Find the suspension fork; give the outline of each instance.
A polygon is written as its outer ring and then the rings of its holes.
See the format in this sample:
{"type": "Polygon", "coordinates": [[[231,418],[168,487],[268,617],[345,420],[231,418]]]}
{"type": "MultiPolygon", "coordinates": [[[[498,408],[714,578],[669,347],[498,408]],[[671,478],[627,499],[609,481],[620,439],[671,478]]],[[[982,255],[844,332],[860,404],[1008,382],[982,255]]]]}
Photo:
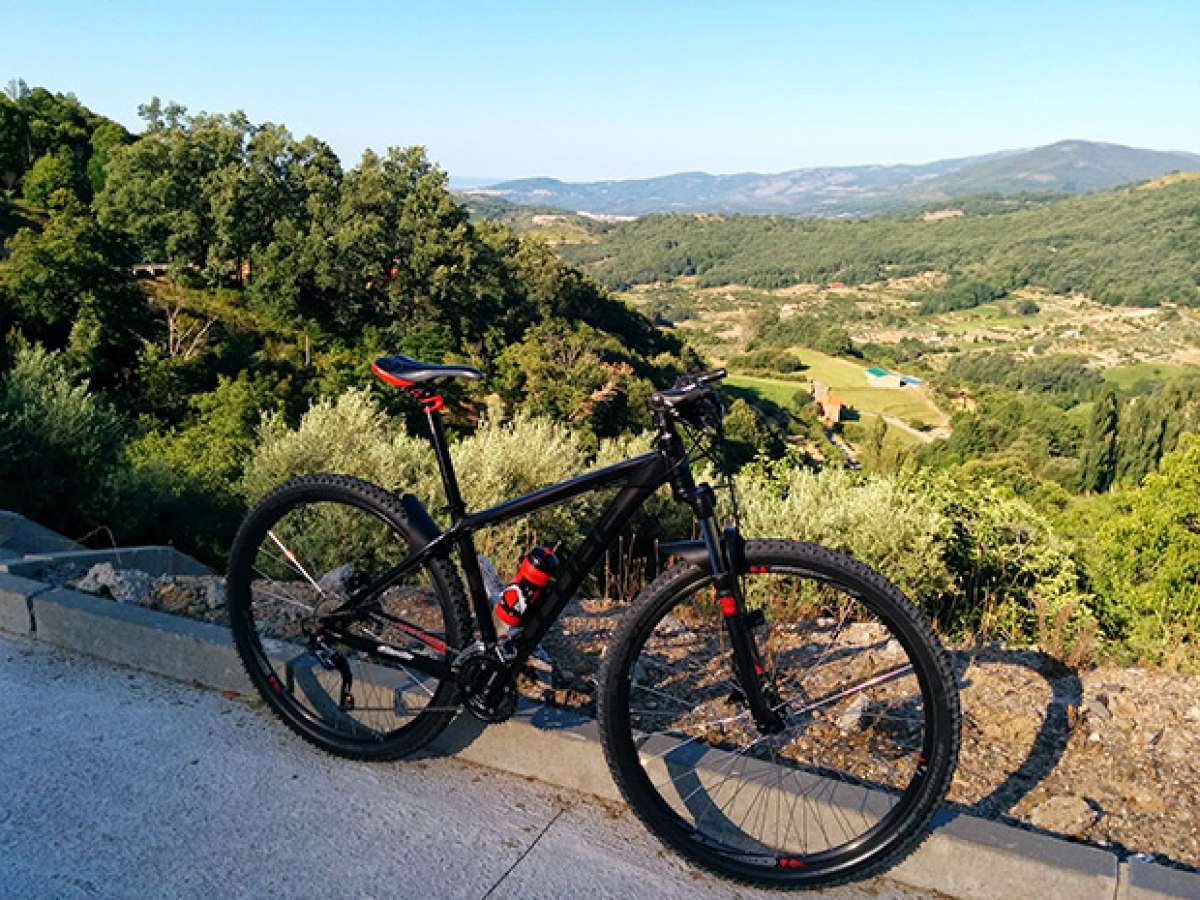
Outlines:
{"type": "MultiPolygon", "coordinates": [[[[766,674],[752,629],[741,584],[741,575],[747,571],[744,552],[744,542],[736,527],[727,527],[719,539],[714,530],[710,508],[709,515],[699,517],[700,532],[708,553],[721,612],[731,645],[735,678],[758,729],[765,734],[779,733],[784,727],[783,719],[775,708],[778,702],[766,686],[766,674]]],[[[707,488],[710,496],[712,489],[703,484],[697,491],[699,495],[707,488]]]]}

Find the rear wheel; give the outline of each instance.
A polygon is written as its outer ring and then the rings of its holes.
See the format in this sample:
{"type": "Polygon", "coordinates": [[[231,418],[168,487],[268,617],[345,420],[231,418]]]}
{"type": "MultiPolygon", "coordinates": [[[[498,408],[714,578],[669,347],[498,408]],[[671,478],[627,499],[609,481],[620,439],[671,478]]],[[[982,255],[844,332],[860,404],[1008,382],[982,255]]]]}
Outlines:
{"type": "Polygon", "coordinates": [[[383,592],[346,630],[392,650],[388,655],[351,648],[326,633],[320,619],[338,608],[350,594],[405,557],[409,544],[408,523],[396,496],[376,486],[347,476],[317,475],[290,480],[263,499],[245,519],[232,547],[227,585],[229,615],[235,644],[248,674],[272,710],[302,737],[330,752],[359,759],[393,759],[424,747],[449,723],[457,709],[454,680],[436,678],[403,665],[403,653],[417,652],[447,660],[468,641],[466,601],[460,578],[446,559],[433,560],[407,579],[383,592]]]}
{"type": "Polygon", "coordinates": [[[748,573],[742,578],[748,606],[764,616],[754,630],[763,663],[766,692],[783,724],[775,734],[759,732],[736,680],[723,618],[707,567],[681,566],[670,569],[648,586],[614,634],[603,675],[599,710],[606,754],[615,780],[633,810],[664,843],[702,866],[739,880],[782,887],[816,887],[866,877],[898,861],[918,844],[929,820],[947,790],[957,758],[960,718],[956,685],[948,659],[921,613],[893,586],[859,562],[823,548],[786,540],[747,542],[748,573]]]}

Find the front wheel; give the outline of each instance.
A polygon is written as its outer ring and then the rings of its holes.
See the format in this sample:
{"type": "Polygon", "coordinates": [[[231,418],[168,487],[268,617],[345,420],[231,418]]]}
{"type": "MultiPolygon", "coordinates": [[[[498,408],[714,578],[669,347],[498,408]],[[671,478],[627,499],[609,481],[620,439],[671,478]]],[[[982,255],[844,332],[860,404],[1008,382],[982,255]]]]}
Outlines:
{"type": "Polygon", "coordinates": [[[883,577],[845,555],[806,543],[770,540],[746,543],[748,570],[742,581],[748,608],[763,612],[754,634],[762,660],[764,691],[783,725],[776,733],[759,732],[735,675],[724,621],[707,566],[683,565],[668,569],[643,591],[614,634],[601,680],[599,711],[606,755],[613,777],[632,809],[659,839],[695,863],[737,880],[780,887],[824,887],[872,875],[900,860],[917,846],[953,775],[959,743],[960,714],[956,684],[948,656],[918,609],[883,577]]]}

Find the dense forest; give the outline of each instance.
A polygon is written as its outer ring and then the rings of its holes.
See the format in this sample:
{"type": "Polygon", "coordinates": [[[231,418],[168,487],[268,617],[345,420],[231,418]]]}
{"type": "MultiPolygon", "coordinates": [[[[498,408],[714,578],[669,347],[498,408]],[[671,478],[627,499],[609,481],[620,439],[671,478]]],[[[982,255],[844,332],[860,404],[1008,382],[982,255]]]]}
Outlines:
{"type": "MultiPolygon", "coordinates": [[[[75,535],[103,525],[130,541],[157,533],[163,516],[176,509],[172,537],[184,546],[222,546],[242,504],[234,485],[262,414],[279,411],[298,417],[316,398],[371,384],[367,363],[378,353],[402,351],[432,361],[463,360],[482,368],[505,405],[568,420],[586,443],[640,429],[647,421],[643,402],[655,382],[670,381],[685,366],[683,347],[535,241],[522,241],[504,225],[472,222],[446,189],[446,177],[417,147],[367,154],[347,171],[329,147],[314,137],[296,138],[280,125],[251,123],[242,115],[189,115],[183,107],[153,101],[141,109],[146,128],[136,139],[67,96],[15,84],[0,102],[6,241],[0,272],[0,309],[10,413],[3,419],[0,505],[19,508],[75,535]],[[77,444],[55,430],[77,427],[49,408],[39,426],[30,391],[104,421],[77,444]],[[104,482],[81,487],[65,477],[60,491],[20,476],[38,461],[62,472],[104,482]],[[138,508],[112,513],[122,498],[138,508]]],[[[482,410],[482,393],[455,398],[452,419],[469,429],[482,410]]],[[[395,394],[372,388],[390,409],[407,409],[395,394]]]]}
{"type": "Polygon", "coordinates": [[[760,288],[776,288],[798,283],[863,283],[935,269],[1007,291],[1030,284],[1056,293],[1083,292],[1103,302],[1153,306],[1164,300],[1191,305],[1200,304],[1200,180],[1168,177],[1161,186],[1131,186],[1093,195],[1040,203],[1002,214],[957,216],[933,221],[889,216],[861,221],[835,221],[772,216],[654,215],[609,227],[599,241],[567,247],[563,253],[612,288],[696,275],[700,285],[742,284],[760,288]]]}
{"type": "MultiPolygon", "coordinates": [[[[471,503],[486,503],[646,445],[645,397],[683,371],[706,363],[673,329],[661,328],[602,287],[694,273],[706,282],[864,281],[936,266],[954,275],[928,312],[988,301],[1026,283],[1090,291],[1111,302],[1195,302],[1200,273],[1200,182],[1073,199],[979,200],[987,214],[932,222],[895,218],[853,223],[772,218],[665,216],[588,229],[598,242],[559,248],[583,267],[565,261],[544,242],[470,211],[447,190],[447,176],[418,147],[369,152],[348,168],[323,141],[236,114],[198,114],[154,99],[140,109],[144,127],[136,135],[66,96],[15,82],[0,101],[0,503],[90,543],[171,542],[218,566],[244,508],[279,479],[304,471],[347,470],[439,501],[412,404],[372,380],[366,363],[381,351],[477,365],[486,381],[454,390],[447,407],[471,503]]],[[[946,381],[971,385],[978,408],[955,412],[950,437],[914,449],[860,423],[863,472],[842,470],[804,402],[789,410],[733,398],[727,423],[751,532],[816,540],[849,550],[884,570],[956,635],[1038,643],[1075,661],[1098,654],[1185,666],[1197,664],[1200,444],[1188,436],[1200,419],[1200,386],[1184,381],[1115,393],[1073,358],[1027,363],[964,357],[946,381]]],[[[762,365],[802,366],[781,350],[797,342],[836,354],[862,354],[843,328],[803,316],[761,321],[747,352],[762,365]]],[[[688,523],[663,502],[635,525],[643,537],[683,533],[688,523]]],[[[572,538],[573,522],[557,514],[539,533],[572,538]]]]}

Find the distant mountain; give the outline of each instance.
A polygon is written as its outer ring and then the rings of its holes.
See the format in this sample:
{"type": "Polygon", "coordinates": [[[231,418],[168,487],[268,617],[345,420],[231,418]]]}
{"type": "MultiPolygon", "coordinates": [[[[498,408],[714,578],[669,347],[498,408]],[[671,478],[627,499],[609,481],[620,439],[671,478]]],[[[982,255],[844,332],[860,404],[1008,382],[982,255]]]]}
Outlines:
{"type": "Polygon", "coordinates": [[[458,191],[465,191],[475,188],[484,187],[502,180],[496,177],[472,176],[466,176],[451,174],[449,176],[449,186],[451,190],[458,191]]]}
{"type": "Polygon", "coordinates": [[[1083,193],[1161,176],[1177,170],[1200,170],[1200,154],[1147,150],[1106,143],[1068,140],[1042,147],[912,165],[873,165],[798,169],[775,174],[748,173],[725,175],[689,172],[644,179],[575,183],[548,178],[530,178],[503,182],[469,192],[517,203],[602,214],[637,215],[658,212],[716,212],[769,213],[817,216],[861,216],[983,193],[1049,192],[1083,193]]]}

